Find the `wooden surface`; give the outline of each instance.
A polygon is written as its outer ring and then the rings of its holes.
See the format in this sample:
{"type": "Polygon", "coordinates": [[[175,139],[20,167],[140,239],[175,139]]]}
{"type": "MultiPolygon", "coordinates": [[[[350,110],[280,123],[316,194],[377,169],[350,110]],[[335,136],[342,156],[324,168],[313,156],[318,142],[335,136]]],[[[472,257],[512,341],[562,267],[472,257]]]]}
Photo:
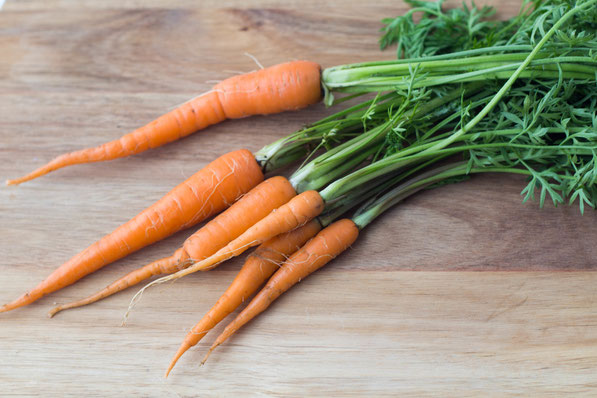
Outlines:
{"type": "MultiPolygon", "coordinates": [[[[370,226],[351,250],[292,290],[213,355],[205,367],[197,367],[215,332],[184,356],[167,381],[161,376],[186,332],[216,300],[242,264],[240,260],[147,292],[124,328],[118,326],[134,289],[82,309],[67,311],[50,320],[44,316],[54,302],[65,302],[86,295],[147,261],[173,252],[190,232],[183,232],[118,262],[26,308],[0,315],[0,396],[103,396],[119,394],[129,396],[417,396],[595,396],[597,392],[597,273],[597,213],[590,211],[582,217],[576,208],[538,209],[536,203],[521,204],[521,178],[489,175],[415,196],[370,226]]],[[[209,82],[257,67],[244,53],[251,53],[266,65],[302,58],[320,62],[323,66],[392,57],[392,52],[380,53],[376,47],[380,18],[404,12],[404,6],[395,0],[381,0],[365,7],[361,1],[290,2],[222,0],[201,2],[115,1],[8,0],[0,16],[0,179],[19,176],[63,152],[101,143],[123,134],[211,86],[209,82]]],[[[253,150],[329,113],[322,105],[300,112],[228,122],[162,148],[127,159],[66,169],[19,187],[0,188],[0,301],[8,301],[36,284],[61,263],[162,196],[170,188],[220,154],[242,147],[253,150]]],[[[514,14],[519,1],[500,1],[501,17],[514,14]]]]}

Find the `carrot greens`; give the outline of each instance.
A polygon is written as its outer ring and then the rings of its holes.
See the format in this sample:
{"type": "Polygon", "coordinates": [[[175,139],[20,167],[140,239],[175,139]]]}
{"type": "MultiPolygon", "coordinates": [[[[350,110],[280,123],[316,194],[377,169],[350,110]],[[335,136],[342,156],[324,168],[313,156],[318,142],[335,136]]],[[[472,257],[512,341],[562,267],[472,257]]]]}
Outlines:
{"type": "Polygon", "coordinates": [[[433,134],[407,134],[408,130],[394,131],[388,135],[383,157],[328,185],[321,193],[324,198],[339,197],[348,194],[370,180],[391,173],[396,174],[422,162],[441,156],[460,156],[466,159],[466,173],[490,167],[529,175],[530,181],[523,191],[526,200],[533,198],[535,189],[539,189],[541,207],[548,195],[554,204],[578,201],[582,212],[585,205],[595,207],[597,196],[595,185],[597,178],[597,125],[596,110],[597,42],[588,27],[597,19],[596,0],[572,4],[553,1],[542,2],[527,18],[513,18],[519,26],[508,42],[519,43],[526,38],[532,47],[529,51],[468,58],[463,63],[457,54],[448,54],[456,58],[434,61],[415,61],[417,74],[422,78],[413,78],[413,60],[402,60],[378,65],[361,64],[353,69],[367,72],[353,82],[355,88],[367,90],[379,78],[372,70],[377,70],[383,81],[393,81],[400,89],[406,80],[385,75],[381,70],[408,70],[409,91],[424,86],[437,77],[434,72],[444,73],[467,68],[483,71],[496,68],[485,65],[492,56],[491,62],[507,60],[501,70],[508,79],[502,84],[492,71],[489,75],[478,74],[485,79],[483,91],[466,99],[470,86],[460,84],[461,106],[437,124],[442,126],[441,130],[432,129],[433,134]],[[482,57],[484,62],[467,64],[482,57]]]}

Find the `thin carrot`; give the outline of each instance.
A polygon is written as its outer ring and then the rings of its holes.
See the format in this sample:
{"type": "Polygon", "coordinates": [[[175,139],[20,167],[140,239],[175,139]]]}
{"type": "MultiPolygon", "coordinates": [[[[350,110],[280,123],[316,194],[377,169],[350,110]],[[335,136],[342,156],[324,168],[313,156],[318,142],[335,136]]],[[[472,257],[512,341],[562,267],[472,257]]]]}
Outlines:
{"type": "Polygon", "coordinates": [[[248,150],[239,150],[223,155],[176,187],[154,204],[59,267],[45,280],[32,290],[12,302],[0,307],[0,312],[8,311],[29,304],[46,295],[71,284],[90,273],[139,249],[164,238],[180,230],[191,226],[221,211],[263,180],[263,174],[253,155],[248,150]]]}
{"type": "Polygon", "coordinates": [[[317,234],[317,236],[308,242],[288,259],[270,279],[265,286],[253,299],[243,311],[229,324],[212,345],[202,362],[203,364],[215,348],[221,344],[248,322],[269,307],[272,302],[294,285],[333,259],[348,248],[357,238],[359,234],[359,227],[351,219],[342,219],[330,225],[317,234]]]}
{"type": "Polygon", "coordinates": [[[47,315],[51,317],[61,310],[74,308],[89,304],[118,292],[156,275],[173,273],[192,263],[208,257],[237,237],[254,224],[266,216],[273,210],[286,203],[297,194],[287,178],[277,176],[266,180],[257,186],[230,207],[186,239],[182,247],[171,256],[153,262],[143,267],[133,271],[96,293],[87,298],[53,308],[47,315]]]}
{"type": "Polygon", "coordinates": [[[172,256],[160,259],[140,268],[134,270],[110,284],[103,289],[83,299],[54,307],[47,314],[50,318],[59,312],[65,310],[79,307],[93,303],[134,285],[155,275],[168,273],[166,270],[173,265],[183,261],[183,249],[179,248],[172,256]],[[177,262],[173,263],[174,258],[177,262]]]}
{"type": "Polygon", "coordinates": [[[306,191],[293,198],[287,203],[272,212],[225,246],[209,257],[171,275],[166,276],[156,280],[147,285],[134,296],[129,307],[129,311],[145,289],[151,286],[180,278],[194,272],[213,269],[220,263],[241,254],[251,247],[256,246],[280,234],[285,233],[305,224],[320,214],[324,208],[324,202],[318,191],[306,191]]]}
{"type": "Polygon", "coordinates": [[[155,148],[227,119],[233,119],[260,114],[271,114],[289,110],[296,110],[318,102],[321,98],[320,65],[306,61],[295,61],[277,65],[254,72],[232,77],[217,84],[211,90],[193,99],[144,126],[118,139],[93,148],[89,148],[61,155],[42,167],[20,178],[6,181],[8,185],[20,184],[66,166],[116,159],[139,153],[151,148],[155,148]]]}
{"type": "Polygon", "coordinates": [[[249,297],[253,295],[262,284],[278,269],[280,264],[290,255],[296,251],[321,230],[321,223],[317,220],[313,220],[304,226],[273,238],[260,245],[248,258],[236,277],[225,292],[216,303],[186,336],[184,340],[171,362],[165,376],[166,378],[178,360],[187,350],[195,345],[214,327],[249,297]]]}

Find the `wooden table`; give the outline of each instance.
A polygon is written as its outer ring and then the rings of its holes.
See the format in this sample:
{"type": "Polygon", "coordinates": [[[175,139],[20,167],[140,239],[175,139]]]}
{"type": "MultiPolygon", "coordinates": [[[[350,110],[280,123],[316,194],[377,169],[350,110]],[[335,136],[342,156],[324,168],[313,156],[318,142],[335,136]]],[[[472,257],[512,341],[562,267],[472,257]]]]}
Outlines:
{"type": "MultiPolygon", "coordinates": [[[[595,397],[597,384],[597,273],[597,213],[589,211],[582,217],[576,207],[538,209],[537,203],[520,204],[521,177],[486,175],[460,184],[418,194],[371,225],[351,250],[286,294],[270,309],[214,353],[207,365],[199,369],[199,362],[216,332],[186,354],[166,381],[161,375],[185,334],[221,294],[243,261],[231,261],[212,272],[197,274],[147,292],[124,328],[118,325],[135,288],[83,309],[64,312],[50,320],[44,314],[54,304],[82,297],[147,261],[173,252],[190,232],[183,232],[124,259],[28,307],[0,316],[0,395],[89,396],[318,396],[561,396],[564,392],[595,397]]],[[[392,57],[392,52],[379,53],[376,43],[381,18],[402,13],[406,7],[395,0],[380,0],[366,6],[363,1],[291,2],[220,0],[168,2],[159,0],[60,1],[8,0],[0,14],[0,178],[19,176],[59,154],[116,138],[210,87],[212,81],[257,68],[245,51],[266,65],[302,58],[320,62],[323,66],[392,57]]],[[[22,186],[0,189],[0,301],[8,301],[39,282],[58,265],[147,206],[220,153],[243,147],[253,150],[329,113],[322,105],[301,112],[227,122],[170,145],[123,160],[68,168],[22,186]]],[[[515,14],[519,0],[499,1],[501,18],[515,14]]]]}

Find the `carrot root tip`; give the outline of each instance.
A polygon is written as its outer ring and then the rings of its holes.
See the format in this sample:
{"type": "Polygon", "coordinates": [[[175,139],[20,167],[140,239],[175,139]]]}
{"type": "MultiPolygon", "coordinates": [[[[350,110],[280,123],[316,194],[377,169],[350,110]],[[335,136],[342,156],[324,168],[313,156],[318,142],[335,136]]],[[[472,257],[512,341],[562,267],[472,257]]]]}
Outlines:
{"type": "Polygon", "coordinates": [[[167,277],[163,277],[153,281],[148,284],[138,291],[133,297],[130,302],[126,312],[125,313],[122,321],[121,326],[125,326],[129,316],[134,306],[139,302],[144,291],[148,288],[154,285],[162,283],[169,280],[167,275],[167,277]]]}
{"type": "Polygon", "coordinates": [[[212,346],[208,351],[202,360],[200,364],[200,366],[206,365],[205,364],[207,360],[211,354],[212,352],[217,346],[212,346]]]}
{"type": "Polygon", "coordinates": [[[49,311],[48,312],[47,314],[48,318],[51,318],[63,309],[61,306],[56,306],[58,307],[55,307],[49,311]]]}

